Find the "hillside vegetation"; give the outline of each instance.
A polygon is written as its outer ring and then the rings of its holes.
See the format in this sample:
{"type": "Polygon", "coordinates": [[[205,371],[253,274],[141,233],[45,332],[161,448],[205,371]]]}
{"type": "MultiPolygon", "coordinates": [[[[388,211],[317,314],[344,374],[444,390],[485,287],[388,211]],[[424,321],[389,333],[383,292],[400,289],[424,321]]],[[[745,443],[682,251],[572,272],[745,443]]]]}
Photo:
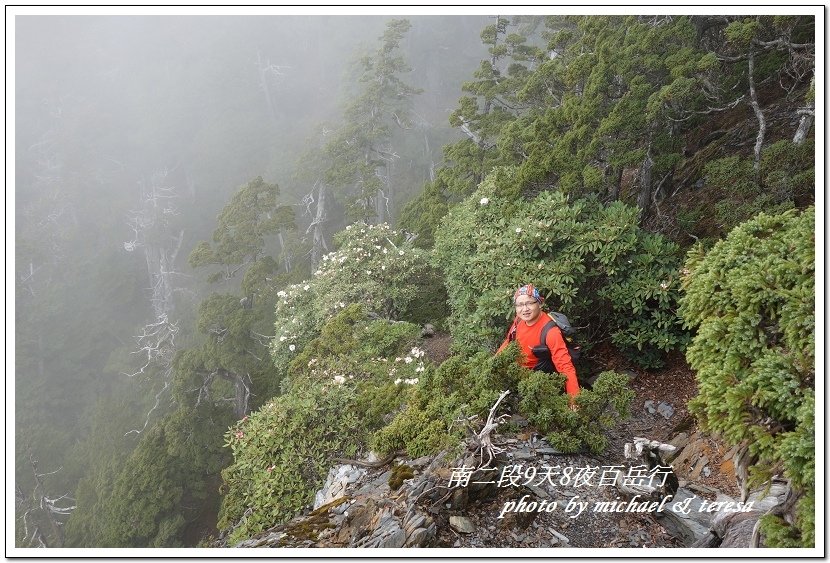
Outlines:
{"type": "MultiPolygon", "coordinates": [[[[632,395],[625,375],[584,363],[579,376],[591,379],[571,411],[559,377],[543,377],[518,366],[516,346],[493,356],[511,320],[513,291],[530,282],[577,327],[587,356],[600,348],[659,374],[669,354],[683,353],[697,374],[699,396],[689,405],[705,429],[749,451],[747,465],[752,484],[785,477],[792,486],[791,501],[763,520],[764,546],[815,545],[815,299],[814,18],[805,16],[501,16],[481,30],[482,62],[463,82],[461,96],[448,121],[458,132],[443,148],[443,160],[433,156],[416,99],[429,93],[413,86],[409,20],[391,20],[357,63],[340,114],[315,132],[282,188],[252,169],[249,180],[227,198],[210,240],[192,244],[188,264],[207,279],[187,329],[173,320],[173,308],[157,308],[139,344],[152,351],[145,369],[171,401],[147,419],[125,465],[115,453],[87,465],[78,485],[78,506],[66,525],[66,545],[149,546],[193,545],[193,514],[218,514],[214,534],[231,544],[294,517],[310,505],[334,460],[404,450],[413,458],[456,449],[467,434],[477,433],[503,391],[511,390],[510,409],[523,415],[563,452],[604,449],[604,432],[629,412],[632,395]],[[425,324],[453,339],[449,360],[434,364],[423,351],[425,324]]],[[[160,249],[175,238],[175,228],[152,232],[160,249]]],[[[99,429],[83,446],[118,441],[99,429]]]]}

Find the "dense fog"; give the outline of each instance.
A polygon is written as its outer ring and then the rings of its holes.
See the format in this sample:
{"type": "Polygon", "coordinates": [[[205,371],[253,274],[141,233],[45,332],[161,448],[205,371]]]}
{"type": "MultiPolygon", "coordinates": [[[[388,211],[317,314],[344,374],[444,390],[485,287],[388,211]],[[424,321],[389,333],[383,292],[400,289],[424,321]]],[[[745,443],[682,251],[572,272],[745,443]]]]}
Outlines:
{"type": "MultiPolygon", "coordinates": [[[[116,447],[125,456],[160,415],[172,408],[168,383],[143,368],[148,354],[141,339],[162,313],[179,328],[177,347],[192,343],[197,305],[211,289],[186,261],[197,241],[211,238],[220,211],[238,188],[258,176],[280,187],[280,201],[295,208],[298,226],[296,245],[302,249],[311,215],[307,200],[314,187],[304,174],[302,155],[319,146],[342,119],[345,104],[359,87],[360,57],[375,50],[389,16],[16,16],[15,25],[14,91],[15,95],[15,399],[16,479],[19,510],[38,487],[47,497],[72,496],[75,487],[95,466],[93,457],[116,447]],[[167,268],[168,302],[159,306],[154,270],[167,268]],[[154,220],[154,233],[139,231],[154,220]]],[[[447,122],[465,80],[487,54],[478,36],[488,17],[416,16],[400,48],[412,70],[406,80],[423,92],[413,96],[406,142],[396,149],[400,184],[394,212],[419,190],[442,159],[441,145],[460,136],[447,122]]]]}

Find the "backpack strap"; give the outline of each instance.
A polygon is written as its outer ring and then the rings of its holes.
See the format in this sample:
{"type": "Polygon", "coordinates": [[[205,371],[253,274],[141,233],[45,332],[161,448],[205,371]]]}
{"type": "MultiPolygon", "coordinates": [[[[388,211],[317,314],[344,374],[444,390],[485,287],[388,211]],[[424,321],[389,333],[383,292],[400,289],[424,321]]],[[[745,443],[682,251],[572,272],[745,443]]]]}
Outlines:
{"type": "Polygon", "coordinates": [[[514,320],[508,331],[507,338],[509,342],[513,342],[516,338],[517,330],[519,319],[518,314],[514,319],[514,320]]]}
{"type": "Polygon", "coordinates": [[[547,323],[543,327],[540,336],[540,346],[547,347],[546,339],[547,335],[551,328],[558,325],[554,319],[550,318],[547,323]]]}

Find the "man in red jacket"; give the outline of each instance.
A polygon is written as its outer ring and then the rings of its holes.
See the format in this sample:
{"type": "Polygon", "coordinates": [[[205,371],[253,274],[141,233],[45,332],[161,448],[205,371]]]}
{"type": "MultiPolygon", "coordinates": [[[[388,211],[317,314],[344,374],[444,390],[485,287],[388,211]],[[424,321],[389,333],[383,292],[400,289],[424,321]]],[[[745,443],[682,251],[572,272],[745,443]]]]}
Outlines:
{"type": "Polygon", "coordinates": [[[533,285],[524,285],[515,292],[514,301],[516,317],[504,341],[496,353],[500,353],[513,339],[517,340],[523,355],[522,365],[528,369],[543,371],[548,373],[559,372],[566,377],[565,389],[574,405],[573,400],[579,393],[579,388],[576,371],[560,330],[555,324],[548,330],[545,344],[540,343],[542,330],[548,322],[553,322],[542,309],[544,299],[533,285]]]}

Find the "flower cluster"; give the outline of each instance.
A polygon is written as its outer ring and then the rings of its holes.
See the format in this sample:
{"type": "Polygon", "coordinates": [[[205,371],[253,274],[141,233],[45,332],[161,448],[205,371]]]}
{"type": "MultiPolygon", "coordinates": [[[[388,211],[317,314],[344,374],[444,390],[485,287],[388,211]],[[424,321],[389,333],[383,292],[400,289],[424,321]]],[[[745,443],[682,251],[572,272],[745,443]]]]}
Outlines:
{"type": "MultiPolygon", "coordinates": [[[[425,366],[422,358],[426,355],[424,351],[417,347],[413,347],[407,355],[402,357],[396,357],[394,362],[402,362],[406,365],[414,364],[414,373],[421,373],[425,371],[425,366]]],[[[414,378],[399,378],[395,380],[396,386],[402,382],[413,385],[418,383],[418,377],[414,378]]],[[[390,375],[395,375],[397,371],[394,367],[389,371],[390,375]]]]}

